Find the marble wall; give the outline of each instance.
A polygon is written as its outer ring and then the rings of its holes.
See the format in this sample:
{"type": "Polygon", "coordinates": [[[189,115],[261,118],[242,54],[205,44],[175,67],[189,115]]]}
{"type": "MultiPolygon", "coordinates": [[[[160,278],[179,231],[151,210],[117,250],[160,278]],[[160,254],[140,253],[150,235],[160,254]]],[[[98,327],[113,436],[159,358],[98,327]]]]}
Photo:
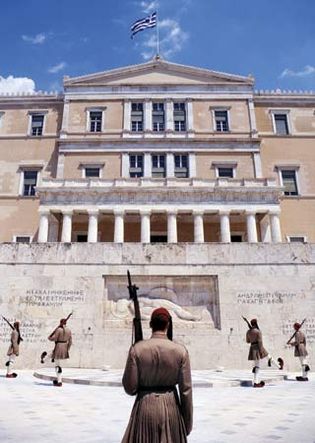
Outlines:
{"type": "MultiPolygon", "coordinates": [[[[123,368],[131,339],[132,305],[129,300],[126,273],[128,268],[139,290],[145,337],[149,337],[149,319],[151,311],[160,303],[171,310],[174,320],[174,339],[189,348],[193,368],[200,369],[221,367],[232,368],[247,368],[248,346],[245,341],[247,327],[241,316],[257,318],[264,337],[265,348],[275,357],[282,356],[289,370],[299,370],[299,364],[286,342],[293,332],[292,323],[307,318],[302,331],[306,332],[311,367],[315,362],[315,246],[308,244],[169,244],[143,245],[138,243],[120,244],[105,243],[89,244],[4,244],[0,244],[0,313],[11,321],[20,320],[23,340],[16,367],[34,368],[40,366],[39,357],[43,350],[52,350],[52,344],[46,339],[60,319],[73,311],[69,324],[73,334],[73,346],[68,366],[123,368]]],[[[0,323],[0,350],[4,364],[11,331],[1,318],[0,323]]]]}

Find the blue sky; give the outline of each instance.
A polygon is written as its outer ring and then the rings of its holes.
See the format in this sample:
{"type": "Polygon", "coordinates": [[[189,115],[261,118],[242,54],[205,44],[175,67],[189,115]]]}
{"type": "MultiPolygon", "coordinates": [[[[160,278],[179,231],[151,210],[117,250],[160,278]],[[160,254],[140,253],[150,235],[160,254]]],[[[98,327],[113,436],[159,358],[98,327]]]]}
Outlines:
{"type": "Polygon", "coordinates": [[[61,90],[63,75],[76,76],[147,61],[155,55],[155,43],[156,33],[154,28],[138,33],[132,41],[130,37],[130,26],[136,20],[157,9],[160,27],[161,55],[166,59],[174,62],[242,75],[251,74],[256,78],[256,89],[280,89],[315,90],[315,0],[158,0],[46,0],[2,0],[0,20],[0,91],[31,90],[61,90]]]}

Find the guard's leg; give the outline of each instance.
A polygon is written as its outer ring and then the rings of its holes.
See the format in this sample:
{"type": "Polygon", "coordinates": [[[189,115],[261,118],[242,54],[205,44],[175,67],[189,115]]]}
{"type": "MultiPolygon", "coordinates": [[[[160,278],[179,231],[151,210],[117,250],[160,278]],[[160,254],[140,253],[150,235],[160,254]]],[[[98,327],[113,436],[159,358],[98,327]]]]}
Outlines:
{"type": "Polygon", "coordinates": [[[62,386],[62,369],[60,364],[60,360],[59,359],[55,359],[55,370],[57,378],[57,379],[58,380],[54,381],[54,385],[58,386],[62,386]]]}
{"type": "Polygon", "coordinates": [[[300,358],[302,373],[302,377],[303,381],[308,381],[308,372],[310,369],[308,364],[307,363],[307,357],[305,356],[301,356],[298,358],[300,358]]]}
{"type": "Polygon", "coordinates": [[[260,361],[259,359],[255,359],[253,363],[253,370],[252,368],[253,375],[253,379],[254,385],[257,384],[259,384],[259,375],[260,365],[260,361]]]}
{"type": "Polygon", "coordinates": [[[6,377],[9,378],[13,378],[17,377],[17,374],[13,372],[12,373],[12,368],[14,364],[16,356],[14,355],[16,354],[12,354],[11,356],[10,354],[8,361],[6,362],[7,372],[6,377]]]}

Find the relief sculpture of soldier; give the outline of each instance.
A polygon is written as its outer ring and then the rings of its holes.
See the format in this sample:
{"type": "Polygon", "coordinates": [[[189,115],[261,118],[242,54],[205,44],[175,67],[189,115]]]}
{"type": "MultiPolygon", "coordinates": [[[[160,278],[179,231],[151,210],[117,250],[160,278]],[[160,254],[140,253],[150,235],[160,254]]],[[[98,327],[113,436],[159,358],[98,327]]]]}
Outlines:
{"type": "Polygon", "coordinates": [[[6,378],[16,378],[18,373],[12,372],[12,367],[14,364],[16,358],[19,354],[19,346],[22,339],[20,331],[20,323],[17,321],[14,322],[13,326],[6,320],[12,329],[10,340],[10,345],[7,354],[8,358],[9,356],[7,363],[6,361],[6,365],[7,371],[6,378]]]}
{"type": "Polygon", "coordinates": [[[151,339],[138,341],[130,349],[123,377],[123,387],[128,394],[137,396],[134,404],[129,423],[121,443],[183,443],[187,441],[187,435],[192,431],[192,386],[189,355],[184,346],[175,343],[167,338],[168,330],[171,324],[171,317],[169,311],[162,307],[154,310],[151,317],[150,326],[152,330],[151,339]],[[178,384],[179,396],[176,386],[178,384]]]}
{"type": "Polygon", "coordinates": [[[301,363],[302,375],[296,377],[296,381],[308,381],[308,373],[310,369],[307,358],[308,358],[308,353],[306,349],[306,338],[304,333],[300,330],[302,325],[302,324],[296,322],[294,325],[295,332],[293,336],[288,343],[295,348],[294,352],[294,356],[299,358],[301,363]],[[291,340],[294,339],[294,341],[291,340]]]}
{"type": "Polygon", "coordinates": [[[69,351],[72,344],[72,337],[71,330],[66,326],[67,322],[67,319],[61,319],[58,327],[52,332],[48,338],[48,340],[55,342],[55,346],[51,356],[53,363],[54,361],[57,379],[53,381],[54,386],[62,387],[62,369],[61,364],[62,360],[69,359],[69,351]]]}
{"type": "Polygon", "coordinates": [[[259,328],[258,324],[257,319],[253,319],[249,322],[243,317],[248,324],[249,328],[246,334],[246,342],[250,343],[250,347],[249,351],[248,360],[253,361],[253,388],[260,388],[265,386],[265,382],[260,380],[259,371],[260,373],[260,361],[268,356],[268,366],[271,367],[272,365],[281,370],[283,369],[284,363],[283,359],[279,357],[276,362],[273,358],[267,351],[264,347],[263,343],[262,334],[259,328]]]}

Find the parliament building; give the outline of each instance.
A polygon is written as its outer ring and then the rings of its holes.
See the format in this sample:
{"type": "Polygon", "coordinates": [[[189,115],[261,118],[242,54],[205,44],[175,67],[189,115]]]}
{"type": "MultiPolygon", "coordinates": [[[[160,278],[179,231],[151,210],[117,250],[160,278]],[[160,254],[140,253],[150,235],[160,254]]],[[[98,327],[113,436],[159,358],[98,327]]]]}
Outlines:
{"type": "MultiPolygon", "coordinates": [[[[223,334],[227,345],[240,349],[244,324],[232,323],[233,303],[247,315],[259,316],[259,309],[266,307],[264,314],[269,315],[271,309],[287,303],[287,310],[282,311],[283,335],[292,332],[287,320],[298,321],[291,301],[304,300],[312,316],[308,328],[315,332],[314,283],[306,265],[314,266],[315,252],[311,244],[315,242],[315,93],[299,91],[255,91],[254,78],[172,63],[157,57],[148,62],[78,77],[64,77],[64,91],[56,94],[38,92],[18,95],[0,95],[0,220],[1,262],[4,267],[14,264],[26,296],[33,297],[26,309],[40,309],[39,291],[61,290],[57,282],[62,274],[65,283],[63,287],[70,291],[75,264],[78,278],[96,280],[92,295],[87,286],[82,311],[90,308],[96,292],[107,302],[95,334],[85,346],[92,346],[104,326],[107,337],[115,336],[115,320],[112,316],[107,322],[110,287],[123,287],[127,267],[144,282],[152,276],[154,288],[160,275],[163,280],[163,291],[158,296],[180,306],[178,321],[200,323],[198,337],[206,333],[207,317],[196,306],[208,306],[213,329],[214,340],[223,334]],[[190,280],[191,292],[182,299],[166,288],[173,287],[180,276],[190,280]],[[211,297],[205,302],[207,280],[211,278],[211,297]],[[38,268],[37,278],[32,274],[31,263],[38,268]],[[58,276],[52,263],[64,269],[58,276]],[[185,320],[186,311],[198,317],[185,320]],[[95,266],[104,267],[96,278],[95,266]],[[193,288],[198,288],[195,305],[193,288]]],[[[5,289],[16,296],[13,276],[5,289]]],[[[81,326],[82,337],[87,335],[87,323],[81,326]]],[[[121,322],[117,333],[123,335],[124,327],[121,322]]],[[[211,365],[210,361],[195,366],[204,367],[211,365]]],[[[115,307],[116,318],[119,322],[119,308],[115,307]]],[[[183,342],[190,347],[183,331],[183,342]]],[[[120,366],[121,355],[114,364],[120,366]]],[[[89,366],[91,362],[83,361],[82,365],[89,366]]]]}

